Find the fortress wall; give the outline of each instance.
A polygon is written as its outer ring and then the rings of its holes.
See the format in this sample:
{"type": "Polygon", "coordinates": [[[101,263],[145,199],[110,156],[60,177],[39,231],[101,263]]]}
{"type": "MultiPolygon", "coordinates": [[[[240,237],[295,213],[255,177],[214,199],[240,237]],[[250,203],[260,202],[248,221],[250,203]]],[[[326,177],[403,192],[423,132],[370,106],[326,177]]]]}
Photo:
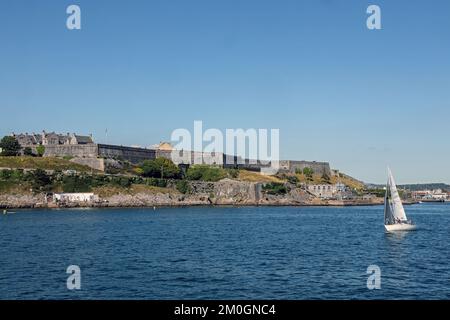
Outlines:
{"type": "Polygon", "coordinates": [[[70,160],[70,161],[78,164],[85,165],[96,170],[103,171],[105,171],[105,160],[101,158],[79,158],[77,157],[70,160]]]}
{"type": "Polygon", "coordinates": [[[156,155],[155,150],[140,148],[121,146],[112,145],[98,144],[98,156],[105,158],[109,158],[126,160],[132,163],[138,164],[145,160],[155,159],[156,155]]]}
{"type": "Polygon", "coordinates": [[[60,156],[58,157],[68,156],[82,158],[97,158],[98,154],[98,146],[95,144],[88,144],[86,145],[45,145],[45,150],[44,157],[53,157],[60,156]]]}
{"type": "Polygon", "coordinates": [[[76,158],[91,158],[91,160],[85,160],[88,162],[91,161],[91,164],[97,169],[103,166],[97,161],[97,157],[118,159],[130,161],[132,163],[139,163],[145,160],[155,159],[155,150],[140,148],[110,145],[100,144],[88,144],[86,145],[46,145],[44,156],[47,157],[58,157],[68,156],[76,158]]]}
{"type": "Polygon", "coordinates": [[[328,162],[303,161],[289,161],[289,167],[288,171],[294,174],[296,170],[302,170],[307,167],[311,168],[316,174],[324,174],[324,173],[330,176],[331,176],[331,170],[330,166],[328,162]]]}
{"type": "MultiPolygon", "coordinates": [[[[177,151],[172,151],[158,150],[130,147],[113,145],[99,144],[90,144],[86,145],[45,145],[45,157],[57,156],[61,157],[66,156],[77,158],[92,158],[84,161],[91,167],[98,170],[104,170],[104,163],[100,163],[96,158],[107,158],[121,160],[125,160],[135,164],[141,163],[142,161],[154,159],[157,157],[164,157],[173,160],[178,159],[174,156],[179,155],[179,161],[173,161],[177,164],[182,163],[187,163],[191,164],[196,160],[205,164],[213,165],[214,164],[225,167],[238,167],[243,169],[259,171],[262,167],[266,167],[271,165],[262,165],[261,163],[251,164],[246,161],[242,164],[237,164],[231,165],[224,163],[226,155],[222,153],[218,153],[214,156],[209,153],[203,153],[188,151],[183,152],[177,151]],[[182,156],[190,155],[192,158],[182,156]]],[[[296,170],[302,170],[307,167],[311,168],[316,174],[321,174],[325,173],[331,176],[331,169],[328,162],[303,161],[283,160],[279,162],[280,168],[279,172],[286,172],[295,173],[296,170]]]]}
{"type": "Polygon", "coordinates": [[[156,150],[156,157],[161,157],[166,158],[172,160],[176,164],[199,164],[223,166],[223,157],[224,159],[223,153],[218,152],[214,154],[206,152],[206,153],[191,151],[183,151],[177,150],[179,151],[156,150]]]}

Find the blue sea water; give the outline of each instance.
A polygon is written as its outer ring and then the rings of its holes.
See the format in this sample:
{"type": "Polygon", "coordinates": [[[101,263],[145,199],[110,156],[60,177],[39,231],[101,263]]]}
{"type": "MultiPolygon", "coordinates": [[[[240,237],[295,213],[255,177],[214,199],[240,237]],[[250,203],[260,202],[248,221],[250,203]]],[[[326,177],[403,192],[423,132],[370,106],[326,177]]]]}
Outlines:
{"type": "Polygon", "coordinates": [[[418,231],[399,234],[388,234],[383,230],[383,207],[203,207],[140,209],[17,210],[15,214],[0,216],[0,299],[450,299],[450,204],[421,204],[406,207],[407,214],[422,228],[418,231]],[[78,265],[81,270],[81,290],[68,290],[66,268],[70,265],[78,265]],[[378,265],[381,271],[381,289],[368,290],[367,285],[367,269],[369,265],[378,265]]]}

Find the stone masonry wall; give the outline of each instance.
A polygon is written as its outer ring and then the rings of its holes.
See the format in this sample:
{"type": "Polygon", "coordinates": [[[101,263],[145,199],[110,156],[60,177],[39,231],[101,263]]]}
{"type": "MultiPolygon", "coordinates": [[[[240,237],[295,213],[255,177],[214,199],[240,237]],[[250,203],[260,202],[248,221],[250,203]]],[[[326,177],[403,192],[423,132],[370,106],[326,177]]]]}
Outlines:
{"type": "Polygon", "coordinates": [[[83,165],[85,165],[96,170],[103,171],[105,171],[105,160],[101,158],[80,158],[76,157],[72,159],[69,161],[83,165]]]}
{"type": "Polygon", "coordinates": [[[67,156],[83,158],[97,158],[98,154],[98,146],[95,144],[89,144],[87,145],[46,145],[45,150],[44,157],[54,157],[58,156],[60,157],[67,156]]]}
{"type": "Polygon", "coordinates": [[[287,160],[285,161],[280,161],[280,172],[286,172],[295,173],[296,170],[302,170],[307,167],[313,169],[314,173],[321,174],[325,173],[329,175],[331,175],[331,170],[330,166],[328,162],[303,161],[299,161],[287,160]]]}
{"type": "Polygon", "coordinates": [[[145,160],[155,159],[156,155],[155,150],[149,149],[130,147],[112,145],[98,144],[98,156],[105,158],[109,158],[121,160],[126,160],[132,163],[138,164],[145,160]]]}
{"type": "Polygon", "coordinates": [[[70,157],[74,157],[73,162],[74,162],[86,165],[94,169],[104,171],[105,168],[103,159],[98,158],[105,158],[125,160],[135,164],[140,163],[145,160],[155,159],[155,151],[147,149],[121,146],[98,144],[88,144],[86,145],[49,145],[45,146],[45,150],[44,157],[62,157],[66,156],[70,157]]]}

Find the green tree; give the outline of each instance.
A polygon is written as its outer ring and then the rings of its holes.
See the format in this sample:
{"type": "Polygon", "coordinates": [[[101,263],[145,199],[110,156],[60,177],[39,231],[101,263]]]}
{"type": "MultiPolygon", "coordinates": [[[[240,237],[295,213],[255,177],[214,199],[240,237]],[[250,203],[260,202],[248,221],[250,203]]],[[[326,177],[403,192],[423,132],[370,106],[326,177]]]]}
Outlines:
{"type": "Polygon", "coordinates": [[[11,136],[4,136],[0,141],[0,147],[2,151],[1,155],[6,156],[16,156],[20,153],[21,147],[17,139],[11,136]]]}
{"type": "Polygon", "coordinates": [[[180,173],[179,168],[169,159],[160,157],[153,160],[146,160],[142,163],[141,167],[142,171],[142,175],[145,177],[162,178],[178,178],[180,173]]]}
{"type": "Polygon", "coordinates": [[[23,151],[24,155],[27,156],[33,156],[33,153],[31,148],[29,147],[25,147],[23,151]]]}
{"type": "Polygon", "coordinates": [[[25,174],[23,169],[14,169],[16,170],[12,170],[11,174],[11,178],[17,181],[23,180],[25,175],[25,174]]]}
{"type": "Polygon", "coordinates": [[[303,170],[303,174],[308,177],[312,177],[313,173],[314,173],[313,169],[309,168],[310,167],[305,167],[303,170]]]}
{"type": "Polygon", "coordinates": [[[44,170],[40,169],[36,169],[29,175],[29,179],[31,183],[32,187],[35,191],[47,191],[51,190],[52,186],[52,182],[51,178],[44,170]]]}
{"type": "Polygon", "coordinates": [[[313,169],[309,168],[310,167],[305,167],[303,170],[303,174],[306,176],[308,181],[313,181],[313,176],[314,172],[313,169]]]}
{"type": "Polygon", "coordinates": [[[38,156],[42,157],[44,155],[45,151],[45,147],[42,145],[38,145],[36,148],[36,153],[37,151],[38,156]]]}
{"type": "Polygon", "coordinates": [[[224,169],[217,167],[206,165],[193,165],[187,170],[186,177],[189,180],[193,180],[212,181],[212,182],[221,180],[222,179],[227,177],[227,173],[224,169]]]}
{"type": "Polygon", "coordinates": [[[180,192],[184,194],[186,194],[190,192],[190,188],[189,183],[185,180],[179,180],[176,185],[176,189],[180,192]]]}
{"type": "Polygon", "coordinates": [[[71,175],[67,175],[63,177],[62,182],[62,187],[64,192],[90,192],[91,190],[92,179],[91,177],[83,176],[71,175]]]}
{"type": "Polygon", "coordinates": [[[289,191],[287,187],[282,183],[279,183],[274,182],[270,183],[263,185],[262,190],[268,194],[276,195],[280,195],[285,194],[289,191]]]}
{"type": "Polygon", "coordinates": [[[0,179],[4,180],[8,180],[10,179],[12,175],[12,171],[10,170],[1,170],[0,173],[0,179]]]}
{"type": "Polygon", "coordinates": [[[118,177],[114,177],[111,179],[111,183],[114,185],[125,188],[129,188],[132,184],[132,182],[129,177],[124,177],[116,176],[118,177]]]}

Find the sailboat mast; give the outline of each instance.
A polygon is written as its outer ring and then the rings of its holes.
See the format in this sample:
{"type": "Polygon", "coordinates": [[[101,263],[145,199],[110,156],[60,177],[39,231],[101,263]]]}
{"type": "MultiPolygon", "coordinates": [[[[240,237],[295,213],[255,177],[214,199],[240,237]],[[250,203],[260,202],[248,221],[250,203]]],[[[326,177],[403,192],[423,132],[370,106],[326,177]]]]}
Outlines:
{"type": "Polygon", "coordinates": [[[386,221],[386,208],[387,198],[388,186],[386,183],[384,202],[384,220],[383,222],[385,225],[386,221]]]}
{"type": "MultiPolygon", "coordinates": [[[[388,218],[387,216],[389,205],[390,207],[389,200],[389,194],[390,190],[389,185],[389,176],[388,178],[385,189],[384,207],[384,220],[383,222],[385,225],[388,218]]],[[[389,216],[389,220],[390,222],[390,218],[389,216]]]]}

